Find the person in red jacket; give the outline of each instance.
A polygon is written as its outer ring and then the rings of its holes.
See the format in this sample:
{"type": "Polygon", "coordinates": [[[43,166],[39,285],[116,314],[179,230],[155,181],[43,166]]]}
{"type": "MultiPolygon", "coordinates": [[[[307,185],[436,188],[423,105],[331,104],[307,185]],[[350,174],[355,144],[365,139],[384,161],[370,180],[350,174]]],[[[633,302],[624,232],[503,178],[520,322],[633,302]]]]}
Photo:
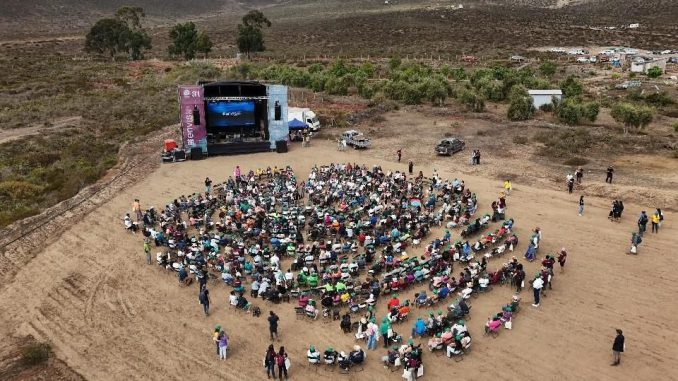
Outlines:
{"type": "Polygon", "coordinates": [[[358,236],[358,239],[360,247],[363,247],[365,242],[366,237],[365,233],[361,231],[358,236]]]}
{"type": "Polygon", "coordinates": [[[387,305],[389,311],[400,306],[400,302],[396,294],[393,294],[387,305]]]}

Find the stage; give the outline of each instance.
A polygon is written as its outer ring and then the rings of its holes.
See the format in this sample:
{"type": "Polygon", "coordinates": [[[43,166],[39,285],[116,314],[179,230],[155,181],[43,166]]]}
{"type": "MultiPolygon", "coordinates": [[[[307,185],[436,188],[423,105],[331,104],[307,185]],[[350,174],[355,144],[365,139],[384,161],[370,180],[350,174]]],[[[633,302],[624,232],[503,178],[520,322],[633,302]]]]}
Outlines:
{"type": "Polygon", "coordinates": [[[184,150],[190,151],[198,147],[207,155],[238,154],[269,151],[277,148],[280,153],[281,141],[288,141],[289,127],[287,123],[287,86],[268,85],[253,81],[228,81],[226,82],[201,82],[194,86],[180,86],[179,91],[182,116],[181,123],[184,150]]]}

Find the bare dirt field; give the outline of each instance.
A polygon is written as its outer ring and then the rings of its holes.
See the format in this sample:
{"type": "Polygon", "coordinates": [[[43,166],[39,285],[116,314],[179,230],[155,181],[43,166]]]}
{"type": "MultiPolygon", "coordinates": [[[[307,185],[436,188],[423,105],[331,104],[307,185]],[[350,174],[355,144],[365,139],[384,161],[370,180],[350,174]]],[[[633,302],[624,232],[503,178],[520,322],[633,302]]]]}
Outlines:
{"type": "MultiPolygon", "coordinates": [[[[519,173],[510,160],[489,155],[481,167],[470,169],[466,155],[438,159],[427,153],[431,145],[411,135],[405,140],[384,136],[373,150],[338,152],[330,141],[314,141],[310,149],[294,145],[288,154],[271,153],[214,158],[169,165],[147,165],[147,173],[134,173],[133,178],[108,199],[91,207],[88,211],[70,215],[52,235],[60,238],[32,251],[33,257],[21,257],[15,275],[6,277],[0,287],[0,334],[6,337],[32,336],[51,343],[58,357],[88,380],[202,379],[257,380],[266,378],[261,359],[268,342],[266,319],[234,312],[227,307],[228,287],[211,282],[213,306],[211,315],[205,319],[198,303],[196,286],[179,287],[173,274],[144,263],[140,236],[124,232],[121,219],[135,197],[140,198],[143,206],[161,206],[178,195],[199,191],[206,175],[218,181],[228,177],[236,164],[246,168],[292,165],[303,178],[314,164],[348,161],[370,165],[379,164],[391,170],[406,170],[406,161],[414,156],[417,169],[430,176],[434,167],[445,177],[461,177],[478,197],[483,213],[500,190],[501,180],[489,174],[493,170],[519,173]],[[229,357],[224,363],[216,357],[210,335],[215,324],[222,324],[231,337],[229,357]],[[397,163],[391,153],[397,139],[406,147],[401,165],[397,163]]],[[[539,257],[565,246],[570,256],[565,272],[556,274],[553,288],[538,310],[529,306],[529,292],[523,292],[523,308],[516,318],[513,331],[503,331],[496,339],[481,336],[485,319],[508,301],[512,293],[507,287],[498,287],[474,300],[470,328],[474,341],[472,352],[460,363],[425,352],[425,379],[460,377],[467,379],[538,379],[557,380],[676,379],[673,368],[678,358],[678,336],[672,326],[678,309],[672,298],[678,290],[674,268],[678,263],[674,248],[678,245],[673,213],[666,213],[666,221],[659,235],[647,234],[637,256],[624,255],[639,210],[652,210],[654,204],[627,202],[624,219],[618,224],[607,221],[609,197],[589,197],[584,217],[577,216],[577,195],[522,183],[517,177],[506,214],[516,220],[516,232],[525,239],[533,227],[541,226],[544,236],[539,257]],[[609,367],[614,328],[623,328],[628,345],[621,367],[609,367]]],[[[295,320],[292,304],[268,305],[255,300],[266,314],[270,308],[281,316],[280,337],[292,359],[290,379],[400,379],[400,375],[381,368],[382,349],[369,353],[364,371],[347,376],[306,368],[305,352],[309,344],[348,350],[354,339],[341,333],[338,324],[295,320]]],[[[586,185],[603,187],[602,178],[585,178],[586,185]]],[[[155,155],[139,153],[146,162],[154,164],[155,155]]],[[[394,328],[406,336],[411,323],[394,328]]],[[[50,242],[46,236],[28,236],[31,240],[50,242]]],[[[16,247],[8,247],[3,254],[6,261],[16,247]]],[[[515,251],[520,256],[525,249],[524,240],[515,251]]],[[[386,313],[383,301],[378,308],[379,317],[386,313]]],[[[617,185],[608,185],[611,194],[619,190],[617,185]]],[[[499,260],[491,260],[490,269],[500,265],[499,260]]],[[[415,289],[400,297],[412,298],[415,289]]],[[[427,311],[417,309],[411,318],[427,311]]]]}

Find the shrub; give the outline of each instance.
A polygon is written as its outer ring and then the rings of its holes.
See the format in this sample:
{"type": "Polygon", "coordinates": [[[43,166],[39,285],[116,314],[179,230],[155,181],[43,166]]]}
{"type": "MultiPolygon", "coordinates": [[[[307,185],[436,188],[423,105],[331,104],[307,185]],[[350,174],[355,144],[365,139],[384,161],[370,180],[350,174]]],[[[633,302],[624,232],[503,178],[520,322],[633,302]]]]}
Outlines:
{"type": "Polygon", "coordinates": [[[551,103],[545,103],[547,104],[542,104],[539,108],[541,111],[546,112],[552,112],[554,109],[554,105],[551,103]]]}
{"type": "Polygon", "coordinates": [[[581,166],[585,165],[589,163],[589,160],[581,157],[572,157],[572,158],[565,160],[563,164],[565,165],[572,166],[581,166]]]}
{"type": "Polygon", "coordinates": [[[599,103],[595,102],[588,102],[583,105],[583,117],[587,119],[587,120],[591,122],[595,122],[599,113],[600,109],[600,107],[599,103]]]}
{"type": "Polygon", "coordinates": [[[513,143],[523,145],[527,144],[528,140],[527,136],[517,135],[513,137],[513,143]]]}
{"type": "Polygon", "coordinates": [[[569,98],[580,97],[583,93],[583,86],[580,81],[573,76],[569,76],[561,85],[562,92],[564,97],[569,98]]]}
{"type": "Polygon", "coordinates": [[[557,67],[555,63],[551,61],[548,61],[539,66],[539,70],[541,74],[548,77],[552,76],[556,73],[557,67]]]}
{"type": "Polygon", "coordinates": [[[578,124],[582,116],[582,108],[580,103],[573,99],[566,99],[556,109],[555,113],[559,121],[566,124],[573,125],[578,124]]]}
{"type": "Polygon", "coordinates": [[[670,96],[668,96],[666,92],[655,92],[644,97],[644,101],[649,104],[656,107],[664,107],[676,103],[670,96]]]}
{"type": "Polygon", "coordinates": [[[516,121],[529,119],[533,116],[535,109],[531,98],[524,87],[520,85],[517,85],[511,90],[511,94],[509,98],[510,103],[507,114],[509,120],[516,121]]]}
{"type": "Polygon", "coordinates": [[[22,349],[21,358],[21,364],[28,366],[32,366],[40,364],[48,360],[51,352],[51,345],[44,343],[33,343],[22,349]]]}
{"type": "Polygon", "coordinates": [[[616,103],[611,110],[611,116],[618,122],[624,124],[624,133],[627,133],[629,128],[632,127],[636,129],[636,132],[639,132],[653,121],[653,110],[646,106],[638,106],[628,103],[616,103]]]}
{"type": "Polygon", "coordinates": [[[649,78],[656,78],[660,77],[663,73],[663,69],[655,66],[647,70],[647,73],[646,73],[649,78]]]}
{"type": "Polygon", "coordinates": [[[468,111],[475,112],[483,112],[485,109],[485,101],[482,95],[477,94],[474,90],[464,90],[460,91],[458,95],[459,100],[465,105],[468,111]]]}
{"type": "Polygon", "coordinates": [[[674,122],[672,125],[674,132],[678,132],[678,122],[674,122]]]}

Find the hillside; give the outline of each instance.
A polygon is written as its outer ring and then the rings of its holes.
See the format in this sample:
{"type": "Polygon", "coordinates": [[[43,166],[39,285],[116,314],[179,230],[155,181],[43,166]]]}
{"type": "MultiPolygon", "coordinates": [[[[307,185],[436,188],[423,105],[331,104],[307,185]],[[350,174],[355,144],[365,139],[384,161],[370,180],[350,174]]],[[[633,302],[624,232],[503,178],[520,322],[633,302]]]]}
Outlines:
{"type": "Polygon", "coordinates": [[[34,0],[30,1],[14,0],[3,0],[0,5],[0,35],[17,35],[28,34],[35,35],[77,31],[82,30],[90,26],[94,20],[110,15],[119,7],[125,5],[133,5],[143,7],[150,22],[156,24],[179,20],[194,18],[199,16],[224,14],[231,11],[270,6],[279,3],[279,0],[192,0],[188,1],[176,0],[34,0]]]}

